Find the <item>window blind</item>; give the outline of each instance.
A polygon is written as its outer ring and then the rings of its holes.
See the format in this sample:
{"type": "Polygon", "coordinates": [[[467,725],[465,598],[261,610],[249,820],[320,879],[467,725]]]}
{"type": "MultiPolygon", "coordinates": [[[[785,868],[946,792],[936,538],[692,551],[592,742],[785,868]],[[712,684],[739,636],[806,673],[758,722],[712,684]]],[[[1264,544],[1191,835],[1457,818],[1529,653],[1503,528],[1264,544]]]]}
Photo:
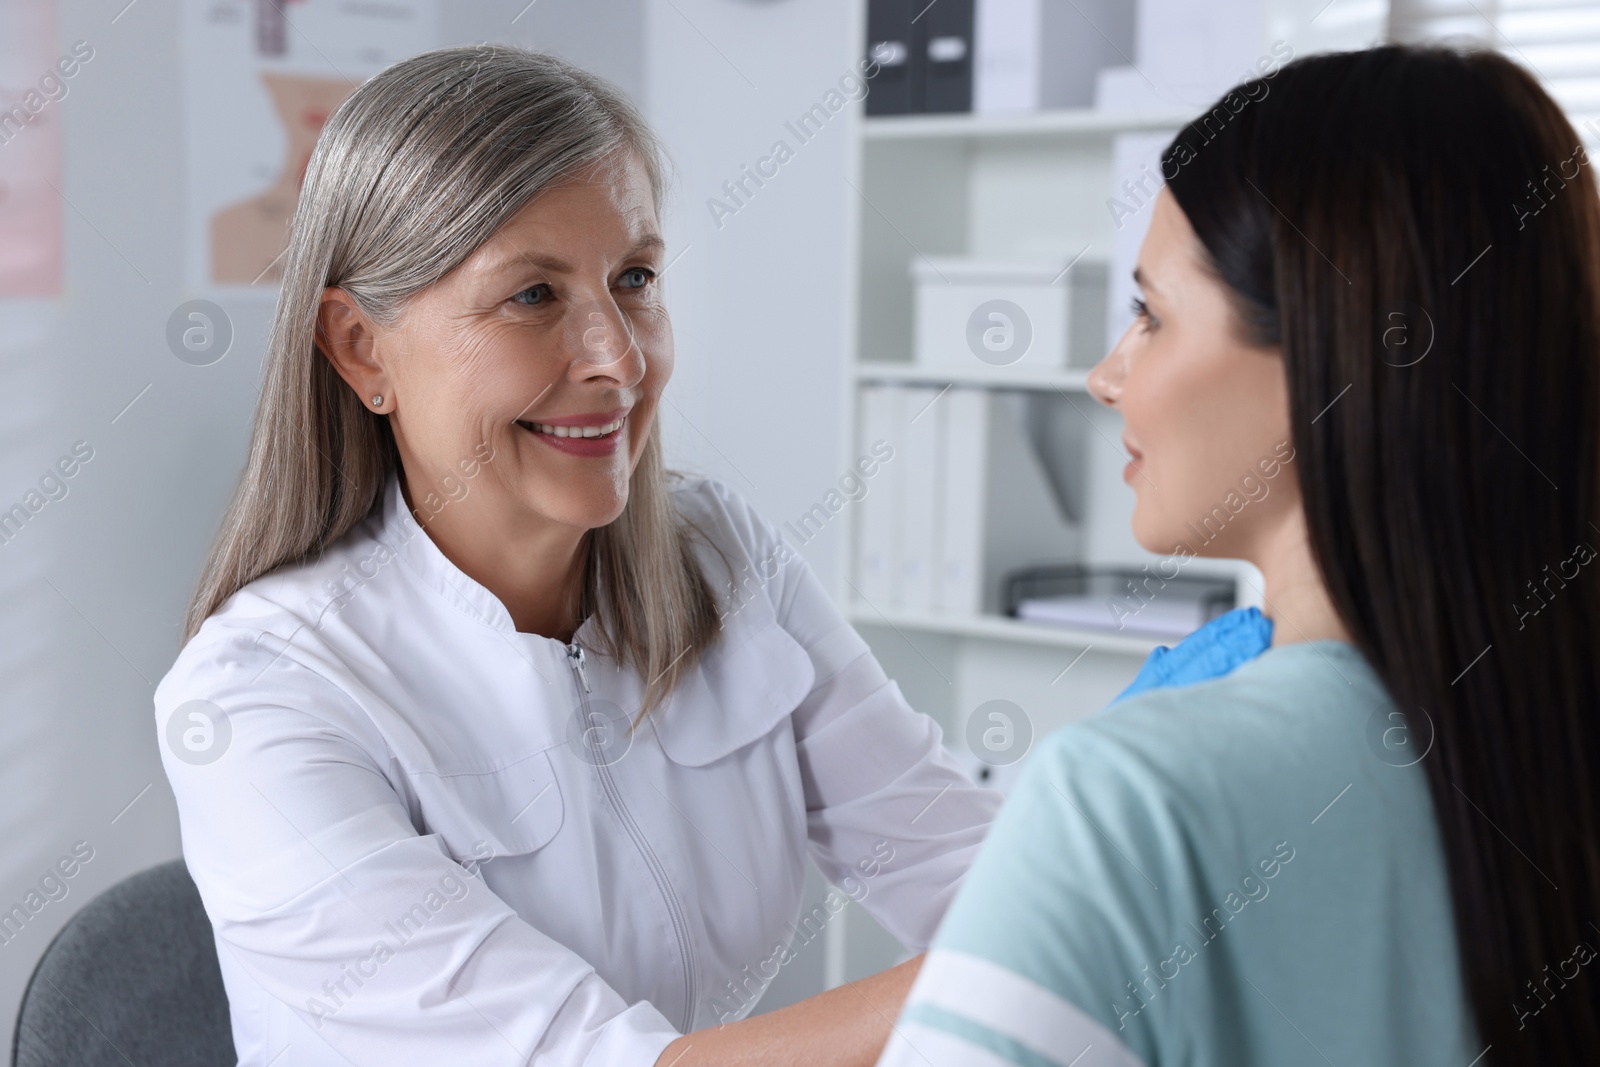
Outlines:
{"type": "Polygon", "coordinates": [[[1587,146],[1600,143],[1600,3],[1595,0],[1391,0],[1388,36],[1395,41],[1416,42],[1441,39],[1474,41],[1495,48],[1534,73],[1566,113],[1587,146]]]}

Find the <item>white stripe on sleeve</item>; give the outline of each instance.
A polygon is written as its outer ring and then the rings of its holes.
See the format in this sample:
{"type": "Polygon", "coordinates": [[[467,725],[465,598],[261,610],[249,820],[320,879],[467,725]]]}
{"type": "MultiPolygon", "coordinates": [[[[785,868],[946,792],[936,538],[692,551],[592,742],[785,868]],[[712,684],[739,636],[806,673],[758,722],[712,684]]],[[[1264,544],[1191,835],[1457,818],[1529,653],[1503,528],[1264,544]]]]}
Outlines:
{"type": "Polygon", "coordinates": [[[935,949],[927,955],[907,999],[907,1006],[925,1004],[955,1014],[1025,1046],[1053,1062],[1072,1067],[1144,1067],[1142,1061],[1112,1032],[1070,1001],[1032,981],[984,958],[945,949],[935,949]]]}
{"type": "Polygon", "coordinates": [[[1011,1061],[947,1031],[914,1021],[903,1021],[897,1024],[876,1067],[1016,1067],[1011,1061]]]}

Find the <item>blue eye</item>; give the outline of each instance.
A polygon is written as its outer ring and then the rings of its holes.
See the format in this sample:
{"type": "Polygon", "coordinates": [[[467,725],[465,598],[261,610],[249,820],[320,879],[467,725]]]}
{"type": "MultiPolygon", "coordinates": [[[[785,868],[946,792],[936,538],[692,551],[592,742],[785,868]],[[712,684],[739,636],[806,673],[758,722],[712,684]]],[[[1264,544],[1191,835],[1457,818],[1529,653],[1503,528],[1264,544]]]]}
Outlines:
{"type": "Polygon", "coordinates": [[[527,306],[536,306],[547,301],[551,294],[549,285],[545,283],[540,283],[514,294],[512,299],[527,306]],[[543,298],[533,301],[519,299],[530,293],[541,293],[543,298]]]}
{"type": "Polygon", "coordinates": [[[642,276],[637,283],[625,287],[637,289],[645,287],[656,276],[654,271],[644,267],[633,267],[623,273],[624,279],[634,276],[642,276]]]}

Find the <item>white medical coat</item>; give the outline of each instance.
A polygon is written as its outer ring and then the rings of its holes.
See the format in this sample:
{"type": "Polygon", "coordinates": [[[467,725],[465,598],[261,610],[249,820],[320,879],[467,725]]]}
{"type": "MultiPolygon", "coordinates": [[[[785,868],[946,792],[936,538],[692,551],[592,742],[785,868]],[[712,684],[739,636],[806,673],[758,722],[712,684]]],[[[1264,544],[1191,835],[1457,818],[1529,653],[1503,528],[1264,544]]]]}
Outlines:
{"type": "Polygon", "coordinates": [[[744,1016],[798,944],[816,937],[850,896],[911,949],[927,946],[1000,803],[996,793],[975,786],[943,748],[938,724],[911,709],[805,564],[740,498],[712,479],[673,479],[673,499],[734,567],[708,548],[700,554],[723,609],[723,634],[667,700],[630,734],[644,686],[639,675],[592,651],[593,618],[568,643],[518,631],[501,601],[451,563],[418,525],[392,477],[382,506],[318,559],[254,580],[220,606],[184,648],[154,696],[162,756],[179,808],[184,856],[213,925],[241,1067],[578,1064],[648,1067],[678,1034],[744,1016]],[[801,916],[806,850],[842,893],[801,916]]]}

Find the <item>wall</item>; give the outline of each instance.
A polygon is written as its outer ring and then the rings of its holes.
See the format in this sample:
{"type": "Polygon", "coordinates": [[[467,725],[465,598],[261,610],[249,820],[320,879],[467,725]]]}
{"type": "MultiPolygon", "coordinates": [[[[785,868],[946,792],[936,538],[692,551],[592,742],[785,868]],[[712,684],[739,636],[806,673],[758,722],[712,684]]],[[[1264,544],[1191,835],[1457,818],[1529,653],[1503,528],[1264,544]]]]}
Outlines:
{"type": "MultiPolygon", "coordinates": [[[[802,116],[854,69],[862,14],[857,0],[647,0],[647,62],[645,101],[651,121],[671,148],[679,177],[675,207],[666,224],[671,255],[681,255],[667,277],[679,357],[665,423],[678,461],[722,478],[774,523],[798,518],[821,499],[847,470],[841,420],[849,325],[844,317],[852,282],[846,253],[860,199],[846,176],[854,170],[856,109],[846,106],[804,142],[793,132],[802,116]],[[760,184],[744,177],[782,140],[793,149],[793,158],[764,166],[777,173],[760,184]],[[744,180],[745,193],[729,197],[723,184],[744,180]]],[[[801,550],[831,589],[842,580],[845,520],[841,513],[801,550]]]]}

